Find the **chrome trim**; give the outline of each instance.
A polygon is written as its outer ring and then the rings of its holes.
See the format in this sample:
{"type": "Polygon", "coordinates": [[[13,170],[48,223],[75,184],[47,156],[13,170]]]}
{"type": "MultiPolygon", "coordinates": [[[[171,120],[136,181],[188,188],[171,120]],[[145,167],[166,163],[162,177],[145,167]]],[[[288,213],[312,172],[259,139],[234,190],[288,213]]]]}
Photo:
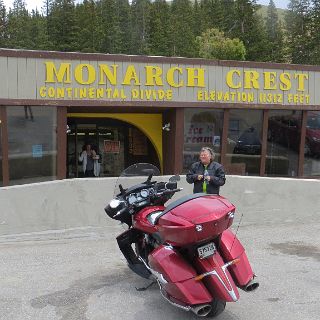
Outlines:
{"type": "Polygon", "coordinates": [[[205,277],[210,275],[215,276],[216,276],[230,296],[235,303],[238,300],[228,277],[225,270],[226,270],[228,266],[230,266],[233,262],[232,260],[221,267],[222,270],[231,288],[231,290],[229,290],[217,272],[214,270],[201,274],[201,276],[205,277]]]}
{"type": "Polygon", "coordinates": [[[163,210],[158,210],[160,211],[155,211],[151,213],[147,216],[147,220],[153,225],[155,225],[155,222],[159,215],[160,216],[162,214],[163,210]]]}
{"type": "Polygon", "coordinates": [[[194,306],[196,307],[191,307],[191,311],[199,317],[205,317],[211,312],[212,306],[209,304],[201,304],[203,305],[194,306]],[[199,314],[199,313],[203,308],[207,308],[205,307],[209,307],[209,311],[208,309],[205,313],[202,314],[199,314]]]}
{"type": "Polygon", "coordinates": [[[162,283],[162,284],[166,284],[168,283],[161,273],[158,272],[149,267],[142,257],[140,255],[138,258],[145,266],[150,272],[151,274],[155,276],[156,280],[162,283]]]}
{"type": "Polygon", "coordinates": [[[251,292],[255,290],[259,287],[259,283],[255,281],[254,280],[255,277],[254,277],[245,285],[240,287],[240,289],[244,290],[246,292],[251,292]]]}
{"type": "Polygon", "coordinates": [[[160,292],[163,298],[167,301],[172,305],[179,308],[184,310],[185,311],[190,311],[191,309],[191,307],[189,306],[183,306],[170,300],[167,296],[165,292],[162,288],[161,284],[160,284],[158,280],[159,289],[160,287],[160,292]]]}
{"type": "Polygon", "coordinates": [[[233,219],[235,215],[235,212],[233,211],[231,211],[227,214],[229,219],[233,219]]]}

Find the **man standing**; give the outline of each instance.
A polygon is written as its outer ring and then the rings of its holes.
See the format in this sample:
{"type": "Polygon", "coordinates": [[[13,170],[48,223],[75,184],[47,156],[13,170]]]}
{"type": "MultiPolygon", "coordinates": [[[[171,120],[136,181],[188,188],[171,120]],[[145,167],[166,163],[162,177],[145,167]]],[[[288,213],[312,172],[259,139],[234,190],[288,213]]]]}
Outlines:
{"type": "Polygon", "coordinates": [[[189,171],[186,176],[187,182],[191,184],[194,183],[193,193],[198,193],[219,194],[220,185],[222,187],[225,183],[225,173],[222,165],[218,163],[213,161],[215,156],[215,155],[212,149],[208,147],[203,147],[200,152],[200,161],[193,163],[189,171]]]}

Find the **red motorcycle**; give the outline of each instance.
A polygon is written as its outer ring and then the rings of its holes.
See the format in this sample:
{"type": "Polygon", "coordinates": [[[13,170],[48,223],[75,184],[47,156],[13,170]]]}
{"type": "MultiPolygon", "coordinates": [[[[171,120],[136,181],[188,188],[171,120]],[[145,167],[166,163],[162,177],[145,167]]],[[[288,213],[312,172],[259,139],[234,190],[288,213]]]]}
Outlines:
{"type": "Polygon", "coordinates": [[[180,176],[171,177],[168,181],[152,181],[153,175],[161,179],[159,169],[149,164],[136,164],[131,166],[123,172],[118,181],[120,191],[107,206],[105,210],[110,217],[125,223],[129,226],[128,230],[117,237],[118,244],[128,263],[129,268],[142,277],[156,281],[159,286],[162,296],[171,304],[184,310],[193,312],[200,317],[215,317],[225,309],[226,302],[236,302],[239,298],[238,288],[248,292],[256,289],[259,285],[252,270],[244,249],[237,237],[229,229],[235,216],[235,206],[222,196],[199,193],[182,197],[165,207],[164,204],[177,192],[182,191],[176,186],[180,176]]]}

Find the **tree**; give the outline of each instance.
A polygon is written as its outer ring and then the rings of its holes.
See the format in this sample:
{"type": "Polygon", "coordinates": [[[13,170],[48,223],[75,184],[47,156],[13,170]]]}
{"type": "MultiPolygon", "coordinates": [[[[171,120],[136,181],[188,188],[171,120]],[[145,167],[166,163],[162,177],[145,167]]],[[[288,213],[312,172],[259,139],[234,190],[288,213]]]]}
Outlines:
{"type": "Polygon", "coordinates": [[[232,38],[239,38],[244,44],[246,48],[247,56],[247,60],[258,61],[268,61],[268,55],[267,57],[268,48],[268,44],[265,27],[264,23],[259,18],[256,13],[259,6],[256,4],[256,0],[235,0],[234,5],[234,24],[231,31],[226,34],[232,38]]]}
{"type": "Polygon", "coordinates": [[[30,20],[30,32],[32,35],[31,47],[27,48],[29,49],[38,50],[47,50],[51,48],[48,37],[46,26],[47,26],[46,19],[43,15],[40,14],[38,10],[32,10],[30,20]]]}
{"type": "Polygon", "coordinates": [[[30,22],[30,18],[24,0],[14,0],[13,4],[13,8],[9,10],[8,16],[7,27],[7,33],[8,37],[7,46],[10,48],[20,48],[27,49],[32,47],[32,36],[30,28],[31,26],[30,22]]]}
{"type": "Polygon", "coordinates": [[[151,5],[150,0],[133,0],[131,6],[131,16],[132,26],[131,30],[132,36],[132,42],[133,46],[131,52],[135,54],[148,54],[149,50],[149,39],[148,26],[150,18],[150,9],[151,5]]]}
{"type": "Polygon", "coordinates": [[[7,25],[6,12],[6,8],[3,2],[3,0],[0,0],[0,47],[6,47],[7,45],[7,25]]]}
{"type": "Polygon", "coordinates": [[[170,22],[170,8],[166,0],[156,0],[151,4],[150,13],[150,17],[148,26],[149,40],[148,38],[149,46],[149,52],[151,55],[155,55],[170,56],[169,46],[170,47],[169,43],[170,31],[168,25],[169,20],[170,22]]]}
{"type": "Polygon", "coordinates": [[[49,2],[49,7],[47,19],[48,19],[48,30],[49,40],[52,46],[52,50],[67,51],[73,51],[80,46],[76,43],[77,35],[77,31],[75,21],[75,7],[74,0],[54,0],[51,2],[49,2]]]}
{"type": "Polygon", "coordinates": [[[103,33],[102,32],[98,17],[97,7],[94,0],[84,0],[82,4],[76,5],[75,10],[75,19],[76,41],[77,47],[75,48],[77,51],[88,52],[98,52],[101,48],[101,41],[103,33]]]}
{"type": "Polygon", "coordinates": [[[170,50],[170,55],[177,56],[191,57],[195,57],[197,54],[195,38],[193,31],[193,12],[191,2],[188,0],[173,0],[171,5],[169,26],[170,36],[169,40],[170,50]]]}
{"type": "Polygon", "coordinates": [[[310,64],[315,64],[319,65],[320,63],[320,0],[312,0],[312,4],[313,4],[310,11],[311,26],[310,31],[310,52],[311,50],[310,57],[310,64]]]}
{"type": "Polygon", "coordinates": [[[266,24],[267,39],[269,44],[268,47],[268,60],[274,62],[283,62],[286,60],[285,57],[284,47],[283,34],[281,25],[279,21],[277,10],[275,4],[273,0],[270,0],[267,11],[266,24]]]}
{"type": "Polygon", "coordinates": [[[117,53],[130,54],[132,45],[131,42],[131,22],[130,5],[128,0],[102,0],[103,8],[103,12],[106,16],[102,15],[103,23],[104,40],[103,47],[106,52],[113,53],[117,53]]]}
{"type": "Polygon", "coordinates": [[[199,46],[199,56],[203,58],[210,59],[235,60],[245,60],[246,50],[243,42],[236,38],[234,39],[230,39],[225,37],[223,32],[221,32],[217,29],[209,29],[196,39],[199,46]]]}
{"type": "Polygon", "coordinates": [[[299,64],[306,63],[310,63],[311,43],[311,37],[310,39],[311,31],[311,20],[309,8],[310,6],[310,0],[290,0],[287,12],[285,16],[286,30],[287,30],[286,35],[288,49],[291,62],[299,64]]]}

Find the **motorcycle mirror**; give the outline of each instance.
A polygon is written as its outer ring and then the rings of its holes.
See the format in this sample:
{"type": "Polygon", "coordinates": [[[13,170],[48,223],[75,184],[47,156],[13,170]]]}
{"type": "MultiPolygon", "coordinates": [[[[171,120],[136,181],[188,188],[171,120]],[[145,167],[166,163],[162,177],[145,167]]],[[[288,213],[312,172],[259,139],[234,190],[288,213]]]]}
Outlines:
{"type": "Polygon", "coordinates": [[[175,175],[171,177],[170,177],[169,181],[171,182],[175,182],[180,181],[180,176],[179,175],[175,175]]]}
{"type": "Polygon", "coordinates": [[[121,195],[124,195],[125,193],[125,191],[121,184],[119,184],[119,187],[121,195]]]}
{"type": "Polygon", "coordinates": [[[154,173],[153,169],[147,169],[143,171],[148,174],[148,177],[145,183],[149,184],[151,181],[152,177],[154,173]]]}

